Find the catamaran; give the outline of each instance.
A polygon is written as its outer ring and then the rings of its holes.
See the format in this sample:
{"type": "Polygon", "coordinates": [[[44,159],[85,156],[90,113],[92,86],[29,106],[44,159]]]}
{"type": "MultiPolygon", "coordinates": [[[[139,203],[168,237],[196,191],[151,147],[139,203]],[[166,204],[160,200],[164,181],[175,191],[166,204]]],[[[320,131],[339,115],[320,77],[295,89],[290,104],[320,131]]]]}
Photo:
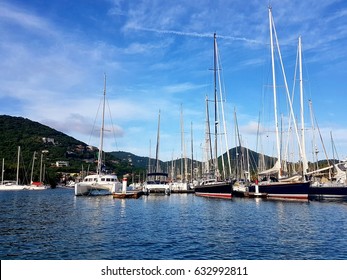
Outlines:
{"type": "Polygon", "coordinates": [[[88,195],[95,191],[102,191],[106,194],[111,194],[118,191],[122,190],[122,183],[118,179],[117,175],[113,174],[107,174],[103,169],[103,147],[104,129],[105,131],[104,124],[105,111],[106,89],[106,74],[104,80],[103,104],[102,117],[102,121],[100,135],[100,143],[98,157],[98,162],[97,167],[96,174],[88,175],[83,179],[83,181],[75,184],[75,196],[88,195]]]}

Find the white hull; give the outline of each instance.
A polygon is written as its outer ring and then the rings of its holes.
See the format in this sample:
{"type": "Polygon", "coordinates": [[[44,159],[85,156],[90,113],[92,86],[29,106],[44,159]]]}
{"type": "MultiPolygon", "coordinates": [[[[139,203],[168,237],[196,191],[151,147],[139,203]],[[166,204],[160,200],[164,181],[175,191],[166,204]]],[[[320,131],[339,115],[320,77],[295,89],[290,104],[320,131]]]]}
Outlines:
{"type": "Polygon", "coordinates": [[[79,183],[78,182],[75,186],[75,195],[78,196],[87,195],[94,191],[104,191],[110,194],[121,191],[122,187],[122,184],[118,182],[119,183],[109,184],[104,184],[96,183],[90,184],[83,182],[79,183]]]}
{"type": "Polygon", "coordinates": [[[44,185],[37,186],[35,185],[19,185],[10,183],[8,184],[0,184],[0,191],[9,191],[26,190],[44,190],[51,187],[44,185]]]}
{"type": "Polygon", "coordinates": [[[27,189],[30,190],[45,190],[50,188],[50,186],[44,185],[37,186],[35,185],[31,185],[30,187],[29,185],[27,189]]]}
{"type": "Polygon", "coordinates": [[[189,186],[187,182],[174,182],[170,183],[170,189],[174,191],[187,191],[189,188],[189,186]]]}
{"type": "Polygon", "coordinates": [[[151,193],[161,193],[170,194],[171,192],[170,185],[168,184],[147,184],[145,183],[143,187],[143,191],[146,193],[150,194],[151,193]]]}
{"type": "Polygon", "coordinates": [[[0,185],[0,190],[5,191],[21,190],[26,190],[30,187],[29,186],[21,185],[0,185]]]}
{"type": "Polygon", "coordinates": [[[164,191],[166,190],[170,190],[170,186],[167,184],[149,184],[144,186],[144,189],[151,191],[152,190],[160,190],[164,191]]]}
{"type": "Polygon", "coordinates": [[[122,189],[122,183],[119,182],[116,175],[90,175],[85,178],[83,182],[76,183],[75,186],[75,196],[89,195],[91,192],[96,191],[103,191],[109,194],[123,190],[122,189]]]}

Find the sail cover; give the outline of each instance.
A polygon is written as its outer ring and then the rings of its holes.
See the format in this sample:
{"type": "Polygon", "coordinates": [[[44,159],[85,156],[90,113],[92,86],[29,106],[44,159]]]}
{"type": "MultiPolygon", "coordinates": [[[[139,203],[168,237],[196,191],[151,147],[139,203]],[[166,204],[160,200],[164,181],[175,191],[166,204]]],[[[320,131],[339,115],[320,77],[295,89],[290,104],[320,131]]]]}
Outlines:
{"type": "Polygon", "coordinates": [[[261,172],[259,172],[259,175],[268,175],[278,173],[280,171],[281,165],[279,161],[280,160],[277,160],[274,166],[271,168],[267,170],[265,170],[261,172]]]}

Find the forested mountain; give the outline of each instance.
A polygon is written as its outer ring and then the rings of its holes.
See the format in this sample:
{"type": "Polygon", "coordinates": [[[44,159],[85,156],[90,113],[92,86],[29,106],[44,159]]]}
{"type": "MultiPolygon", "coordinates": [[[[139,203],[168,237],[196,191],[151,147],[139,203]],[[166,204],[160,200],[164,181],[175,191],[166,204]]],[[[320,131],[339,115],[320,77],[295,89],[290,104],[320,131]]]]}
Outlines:
{"type": "MultiPolygon", "coordinates": [[[[0,160],[4,159],[5,165],[5,179],[14,179],[17,166],[17,157],[18,145],[21,149],[20,158],[20,169],[26,174],[21,176],[27,178],[22,180],[27,180],[29,170],[31,170],[34,152],[36,152],[35,175],[37,177],[39,167],[38,167],[41,156],[43,153],[43,161],[47,171],[51,176],[56,177],[56,172],[79,172],[82,168],[94,171],[96,168],[95,162],[97,158],[97,148],[90,146],[63,133],[34,121],[20,117],[15,117],[4,115],[0,115],[0,160]]],[[[111,154],[107,153],[105,157],[107,167],[121,176],[132,171],[133,167],[129,162],[116,158],[111,154]]]]}
{"type": "Polygon", "coordinates": [[[78,157],[84,156],[83,152],[86,150],[87,145],[84,143],[42,124],[20,117],[14,117],[3,115],[0,118],[0,156],[4,158],[7,161],[11,161],[17,157],[17,147],[21,145],[23,159],[27,160],[32,157],[34,151],[39,152],[47,149],[49,152],[47,156],[55,160],[64,160],[74,155],[78,157]]]}

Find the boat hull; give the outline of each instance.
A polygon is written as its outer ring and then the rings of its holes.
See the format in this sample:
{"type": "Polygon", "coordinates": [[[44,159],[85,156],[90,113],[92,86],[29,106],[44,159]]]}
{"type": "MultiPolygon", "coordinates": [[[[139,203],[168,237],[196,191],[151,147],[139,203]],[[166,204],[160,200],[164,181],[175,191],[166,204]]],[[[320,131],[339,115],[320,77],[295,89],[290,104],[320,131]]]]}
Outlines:
{"type": "Polygon", "coordinates": [[[347,200],[347,186],[311,186],[309,189],[309,199],[314,200],[347,200]]]}
{"type": "MultiPolygon", "coordinates": [[[[308,200],[308,196],[309,192],[310,182],[272,182],[270,183],[260,183],[258,186],[260,194],[261,193],[267,194],[267,198],[271,199],[288,200],[308,200]]],[[[251,192],[255,192],[255,185],[251,185],[248,190],[251,192]]]]}
{"type": "Polygon", "coordinates": [[[121,183],[109,184],[100,184],[98,183],[90,184],[82,182],[81,183],[77,183],[75,186],[75,196],[82,196],[91,194],[94,191],[103,191],[108,194],[112,194],[112,193],[120,191],[122,189],[122,185],[121,183]]]}
{"type": "Polygon", "coordinates": [[[195,188],[195,195],[198,196],[204,197],[219,198],[230,199],[233,197],[232,192],[232,183],[228,182],[216,182],[208,184],[197,186],[195,188]]]}
{"type": "Polygon", "coordinates": [[[28,188],[28,186],[18,185],[0,185],[0,192],[1,190],[6,191],[22,190],[27,190],[28,188]]]}
{"type": "Polygon", "coordinates": [[[152,193],[160,193],[168,195],[172,192],[171,191],[170,186],[166,184],[155,184],[151,185],[145,185],[143,189],[145,190],[143,191],[149,194],[152,193]]]}

